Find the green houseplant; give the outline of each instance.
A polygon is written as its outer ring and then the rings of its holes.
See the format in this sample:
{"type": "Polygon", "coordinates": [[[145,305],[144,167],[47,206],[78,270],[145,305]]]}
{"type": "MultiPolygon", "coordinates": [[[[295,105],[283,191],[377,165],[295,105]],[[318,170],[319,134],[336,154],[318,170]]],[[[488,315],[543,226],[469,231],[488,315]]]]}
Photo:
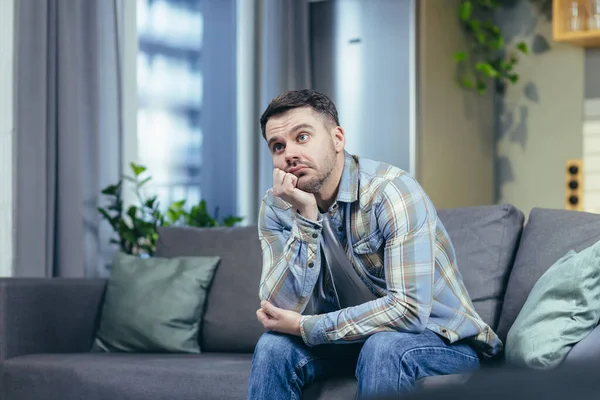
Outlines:
{"type": "Polygon", "coordinates": [[[108,203],[107,207],[98,207],[98,211],[105,220],[109,223],[113,230],[117,234],[117,238],[111,239],[111,243],[118,245],[121,251],[128,254],[140,256],[152,256],[156,250],[156,244],[159,236],[157,231],[160,226],[180,225],[200,227],[233,226],[244,219],[236,216],[229,216],[218,222],[218,208],[212,216],[208,211],[206,201],[202,200],[199,204],[193,205],[187,210],[185,206],[186,200],[181,200],[171,203],[165,212],[161,210],[157,196],[144,196],[143,187],[151,180],[151,176],[145,176],[146,167],[131,162],[132,176],[124,175],[118,183],[108,186],[102,190],[101,194],[107,199],[108,203]],[[122,195],[125,182],[129,182],[133,187],[137,202],[125,208],[122,195]]]}
{"type": "Polygon", "coordinates": [[[458,13],[459,20],[464,30],[469,43],[469,49],[457,52],[454,57],[458,67],[458,72],[457,76],[459,85],[468,90],[474,90],[480,94],[484,94],[487,90],[490,82],[495,83],[495,87],[499,92],[508,84],[514,84],[518,82],[519,76],[515,71],[515,67],[519,59],[517,54],[529,54],[528,44],[521,42],[517,43],[514,49],[507,48],[503,34],[500,28],[493,20],[494,11],[508,0],[462,0],[459,6],[458,13]]]}

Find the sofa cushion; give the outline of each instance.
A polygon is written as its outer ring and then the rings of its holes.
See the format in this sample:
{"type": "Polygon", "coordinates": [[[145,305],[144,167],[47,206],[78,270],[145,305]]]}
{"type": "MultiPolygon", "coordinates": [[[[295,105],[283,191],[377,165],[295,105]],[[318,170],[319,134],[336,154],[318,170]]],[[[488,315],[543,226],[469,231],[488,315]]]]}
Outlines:
{"type": "Polygon", "coordinates": [[[312,385],[309,386],[303,391],[302,400],[315,400],[344,399],[355,399],[358,386],[358,382],[354,376],[348,376],[350,377],[329,378],[331,379],[315,381],[312,385]]]}
{"type": "Polygon", "coordinates": [[[497,332],[501,339],[505,341],[509,331],[537,280],[560,258],[571,250],[578,252],[590,246],[600,239],[600,215],[578,211],[556,210],[534,208],[531,212],[521,238],[513,269],[510,275],[497,332]]]}
{"type": "MultiPolygon", "coordinates": [[[[7,360],[0,368],[5,399],[46,399],[51,392],[52,398],[68,400],[73,399],[100,400],[111,399],[127,400],[202,399],[211,400],[246,399],[252,354],[208,353],[179,355],[169,354],[84,353],[80,354],[50,354],[22,356],[7,360]]],[[[353,399],[357,386],[357,380],[353,377],[319,381],[305,390],[303,400],[353,399]]]]}
{"type": "Polygon", "coordinates": [[[467,383],[473,374],[471,373],[466,373],[464,374],[436,375],[430,376],[417,380],[416,385],[417,388],[427,390],[442,388],[451,385],[459,385],[467,383]]]}
{"type": "Polygon", "coordinates": [[[180,257],[168,259],[157,257],[142,258],[120,252],[115,255],[103,305],[98,331],[94,343],[94,350],[109,352],[140,352],[197,353],[201,352],[198,342],[200,324],[208,288],[220,259],[219,257],[180,257]]]}
{"type": "Polygon", "coordinates": [[[177,227],[164,227],[159,229],[159,238],[155,255],[168,258],[184,256],[220,256],[221,260],[210,287],[201,332],[201,350],[207,352],[253,352],[255,346],[264,329],[256,318],[256,310],[261,306],[258,292],[262,265],[262,254],[256,226],[227,228],[223,227],[205,228],[177,227]]]}
{"type": "Polygon", "coordinates": [[[573,346],[590,334],[600,321],[600,241],[578,253],[571,250],[552,265],[536,282],[518,316],[508,333],[505,347],[506,361],[514,366],[542,369],[553,368],[561,364],[573,346]]]}
{"type": "Polygon", "coordinates": [[[111,399],[127,400],[202,399],[246,399],[251,360],[251,354],[191,354],[181,355],[169,354],[83,353],[81,354],[53,354],[21,356],[7,360],[1,367],[4,394],[6,399],[46,399],[51,393],[51,398],[68,400],[73,399],[100,400],[111,399]]]}
{"type": "Polygon", "coordinates": [[[483,320],[494,330],[497,326],[508,278],[514,259],[518,242],[522,231],[524,216],[522,212],[510,205],[492,205],[438,210],[438,215],[449,235],[455,249],[459,270],[476,310],[483,320]]]}

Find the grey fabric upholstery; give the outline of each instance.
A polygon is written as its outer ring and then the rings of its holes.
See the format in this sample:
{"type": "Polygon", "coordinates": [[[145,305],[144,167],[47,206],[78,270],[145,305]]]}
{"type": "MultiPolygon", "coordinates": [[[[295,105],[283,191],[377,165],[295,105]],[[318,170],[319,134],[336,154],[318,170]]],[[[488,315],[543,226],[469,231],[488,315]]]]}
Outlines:
{"type": "Polygon", "coordinates": [[[531,212],[523,232],[513,269],[510,276],[497,332],[502,340],[505,341],[509,330],[516,319],[530,292],[537,281],[552,264],[570,250],[580,251],[600,240],[600,215],[576,211],[540,209],[535,207],[531,212]]]}
{"type": "Polygon", "coordinates": [[[440,388],[451,385],[458,385],[466,383],[470,379],[472,375],[471,373],[467,373],[463,374],[457,374],[447,375],[431,376],[418,380],[416,384],[417,388],[427,390],[435,389],[440,388]]]}
{"type": "MultiPolygon", "coordinates": [[[[122,400],[187,400],[207,399],[206,400],[246,399],[252,354],[210,353],[187,355],[163,354],[130,354],[82,353],[76,354],[46,354],[22,356],[8,360],[1,368],[2,380],[9,383],[5,389],[5,399],[44,399],[51,393],[62,400],[78,399],[95,400],[117,399],[122,400]]],[[[353,377],[317,383],[304,393],[303,400],[353,399],[358,384],[353,377]]]]}
{"type": "Polygon", "coordinates": [[[355,398],[358,385],[357,380],[353,377],[349,377],[345,378],[334,378],[323,381],[318,381],[306,388],[303,393],[302,400],[313,400],[346,399],[351,400],[355,398]]]}
{"type": "Polygon", "coordinates": [[[523,226],[524,214],[511,205],[494,205],[451,209],[444,209],[438,210],[438,215],[447,230],[455,249],[459,268],[466,287],[481,318],[495,330],[500,314],[509,274],[510,274],[523,226]]]}
{"type": "Polygon", "coordinates": [[[564,365],[576,364],[595,361],[600,363],[600,325],[598,325],[591,333],[572,347],[563,362],[564,365]]]}
{"type": "Polygon", "coordinates": [[[190,228],[184,227],[170,228],[162,228],[158,231],[160,236],[157,246],[156,256],[169,258],[179,256],[221,256],[221,262],[217,269],[207,298],[206,311],[201,329],[201,347],[203,351],[224,352],[253,352],[255,346],[264,329],[256,318],[256,311],[260,306],[258,293],[262,264],[262,254],[256,225],[248,227],[222,228],[190,228]]]}
{"type": "Polygon", "coordinates": [[[85,352],[90,350],[96,329],[106,283],[104,279],[78,279],[56,278],[52,279],[36,278],[2,278],[0,284],[0,362],[20,355],[42,353],[85,352]]]}
{"type": "Polygon", "coordinates": [[[117,399],[122,400],[151,400],[244,399],[247,392],[247,385],[250,369],[251,354],[220,354],[216,353],[195,355],[121,354],[89,353],[85,354],[49,354],[22,356],[8,360],[2,367],[2,380],[8,383],[5,388],[6,399],[37,399],[54,398],[64,400],[78,399],[95,400],[117,399]]]}

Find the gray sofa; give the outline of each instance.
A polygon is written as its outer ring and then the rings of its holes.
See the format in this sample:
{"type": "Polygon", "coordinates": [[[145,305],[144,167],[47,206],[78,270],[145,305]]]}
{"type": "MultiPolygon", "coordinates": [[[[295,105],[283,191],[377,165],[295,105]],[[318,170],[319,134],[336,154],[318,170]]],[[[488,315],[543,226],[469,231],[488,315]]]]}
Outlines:
{"type": "MultiPolygon", "coordinates": [[[[69,399],[145,399],[245,399],[253,348],[263,330],[254,315],[259,303],[258,290],[261,268],[261,252],[255,227],[201,229],[187,228],[162,228],[157,254],[162,257],[216,255],[223,257],[210,289],[199,339],[203,353],[196,355],[166,354],[100,354],[89,352],[99,321],[106,281],[83,279],[0,279],[0,336],[1,390],[5,400],[69,399]]],[[[443,209],[438,212],[454,243],[461,273],[478,312],[504,340],[535,282],[551,264],[570,249],[581,250],[600,239],[600,215],[561,210],[533,209],[525,225],[523,213],[509,205],[443,209]]],[[[315,383],[305,393],[305,399],[344,399],[353,397],[357,381],[350,377],[315,383]]],[[[427,378],[419,382],[420,387],[467,380],[468,376],[451,376],[440,378],[427,378]]]]}

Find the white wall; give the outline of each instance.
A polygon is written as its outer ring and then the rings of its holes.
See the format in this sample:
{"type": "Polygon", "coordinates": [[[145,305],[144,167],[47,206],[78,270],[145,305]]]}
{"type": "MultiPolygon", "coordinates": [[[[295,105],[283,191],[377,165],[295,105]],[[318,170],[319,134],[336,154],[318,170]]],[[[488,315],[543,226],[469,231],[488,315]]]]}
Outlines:
{"type": "Polygon", "coordinates": [[[13,221],[13,138],[14,133],[13,102],[13,71],[14,51],[13,47],[14,35],[14,0],[1,0],[0,5],[0,276],[11,276],[13,267],[13,236],[14,232],[13,221]]]}

